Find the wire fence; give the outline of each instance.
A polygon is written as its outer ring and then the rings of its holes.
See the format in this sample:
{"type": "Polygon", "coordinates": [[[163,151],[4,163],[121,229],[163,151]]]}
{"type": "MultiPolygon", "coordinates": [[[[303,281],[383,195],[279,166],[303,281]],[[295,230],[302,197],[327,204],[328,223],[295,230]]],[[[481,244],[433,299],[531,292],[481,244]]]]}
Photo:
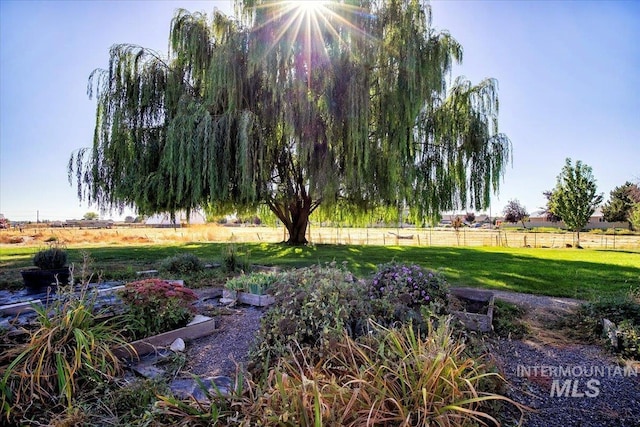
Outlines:
{"type": "MultiPolygon", "coordinates": [[[[543,232],[529,231],[525,232],[495,229],[487,230],[468,229],[464,228],[457,231],[452,229],[351,229],[340,229],[311,231],[309,240],[314,243],[375,245],[416,246],[452,246],[475,247],[521,247],[544,248],[559,248],[574,247],[578,245],[578,237],[576,233],[566,232],[543,232]]],[[[579,238],[579,246],[584,248],[599,249],[640,249],[640,235],[592,233],[581,232],[579,238]]]]}
{"type": "MultiPolygon", "coordinates": [[[[399,246],[501,247],[562,248],[577,246],[577,234],[569,232],[554,232],[520,231],[493,229],[478,229],[462,228],[457,231],[451,228],[340,228],[311,226],[307,233],[307,238],[311,244],[327,244],[399,246]]],[[[258,242],[275,243],[288,240],[288,236],[285,227],[251,226],[227,226],[208,224],[177,228],[137,227],[118,226],[108,229],[37,227],[14,230],[0,230],[0,244],[24,242],[26,244],[53,240],[70,244],[81,243],[98,243],[107,244],[130,243],[211,242],[258,242]]],[[[593,232],[580,232],[579,245],[584,248],[597,249],[640,249],[640,235],[633,235],[626,233],[601,233],[593,232]]]]}

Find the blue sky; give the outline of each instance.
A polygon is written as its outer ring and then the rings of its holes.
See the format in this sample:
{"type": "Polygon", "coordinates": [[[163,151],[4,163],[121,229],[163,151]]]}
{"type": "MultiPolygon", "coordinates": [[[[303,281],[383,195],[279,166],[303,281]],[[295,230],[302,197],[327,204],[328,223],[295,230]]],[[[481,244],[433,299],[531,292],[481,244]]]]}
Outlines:
{"type": "MultiPolygon", "coordinates": [[[[499,194],[493,198],[492,211],[494,215],[502,210],[508,200],[516,198],[531,212],[544,205],[543,191],[553,188],[566,156],[592,166],[599,188],[607,200],[611,190],[627,181],[640,181],[640,1],[436,1],[432,4],[434,27],[448,31],[464,46],[464,63],[454,69],[454,75],[464,75],[476,83],[486,77],[498,78],[500,91],[500,126],[513,142],[513,164],[507,169],[499,194]]],[[[170,21],[176,8],[209,12],[215,7],[230,12],[232,1],[35,1],[1,0],[0,5],[0,213],[13,220],[52,220],[80,218],[87,212],[99,209],[78,200],[75,188],[67,182],[66,165],[71,151],[92,144],[95,102],[86,95],[87,79],[93,69],[107,66],[110,45],[131,42],[166,53],[170,21]]],[[[103,218],[122,218],[115,212],[103,214],[103,218]]]]}

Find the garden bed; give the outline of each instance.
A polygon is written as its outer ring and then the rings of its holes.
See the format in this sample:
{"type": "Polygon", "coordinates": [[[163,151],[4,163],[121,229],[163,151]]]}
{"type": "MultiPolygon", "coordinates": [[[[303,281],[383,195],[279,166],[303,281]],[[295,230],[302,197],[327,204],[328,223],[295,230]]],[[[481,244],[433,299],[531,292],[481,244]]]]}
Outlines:
{"type": "Polygon", "coordinates": [[[239,303],[260,307],[266,307],[271,305],[275,303],[275,298],[271,295],[263,295],[255,294],[247,292],[224,289],[223,292],[223,299],[230,300],[228,301],[234,300],[239,303]]]}
{"type": "Polygon", "coordinates": [[[471,330],[483,332],[489,332],[493,330],[492,322],[493,318],[494,302],[495,298],[492,292],[478,290],[474,289],[455,288],[451,290],[451,295],[453,300],[451,304],[451,314],[465,325],[465,327],[471,330]]]}

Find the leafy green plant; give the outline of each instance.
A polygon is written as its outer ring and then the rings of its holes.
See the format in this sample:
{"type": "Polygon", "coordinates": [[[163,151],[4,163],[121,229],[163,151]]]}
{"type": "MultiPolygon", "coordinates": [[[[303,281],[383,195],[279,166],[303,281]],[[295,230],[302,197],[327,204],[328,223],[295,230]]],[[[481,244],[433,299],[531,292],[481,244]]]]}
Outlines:
{"type": "Polygon", "coordinates": [[[205,268],[202,262],[196,255],[188,253],[184,253],[164,259],[161,263],[161,269],[173,273],[190,273],[202,271],[205,268]]]}
{"type": "Polygon", "coordinates": [[[446,312],[448,298],[447,294],[448,286],[445,278],[441,273],[427,269],[415,264],[398,263],[394,262],[378,265],[377,270],[369,282],[368,295],[374,310],[375,317],[386,324],[390,324],[396,321],[406,322],[410,320],[420,323],[424,323],[423,314],[432,315],[440,315],[446,312]]]}
{"type": "Polygon", "coordinates": [[[635,324],[640,325],[640,303],[634,301],[627,297],[604,299],[598,301],[585,304],[580,309],[580,313],[583,317],[594,319],[595,322],[600,322],[603,318],[607,318],[617,324],[625,320],[628,320],[635,324]]]}
{"type": "MultiPolygon", "coordinates": [[[[168,395],[160,395],[151,417],[173,426],[183,426],[187,427],[198,426],[207,427],[211,426],[252,425],[245,423],[241,423],[242,417],[239,413],[239,409],[253,400],[252,395],[255,390],[245,389],[245,379],[240,369],[238,369],[235,376],[234,387],[228,394],[224,394],[214,385],[214,390],[210,390],[199,380],[198,386],[210,402],[205,405],[193,398],[189,399],[181,399],[168,395]]],[[[254,384],[247,380],[246,384],[254,384]]]]}
{"type": "Polygon", "coordinates": [[[192,290],[174,282],[158,279],[147,279],[128,283],[119,295],[127,307],[125,314],[127,332],[131,334],[133,338],[138,339],[163,332],[183,326],[191,319],[195,310],[192,303],[197,300],[197,296],[192,290]]]}
{"type": "Polygon", "coordinates": [[[195,289],[205,287],[222,287],[226,282],[228,275],[219,269],[215,269],[205,269],[201,271],[183,274],[182,276],[190,288],[195,289]]]}
{"type": "Polygon", "coordinates": [[[618,337],[620,344],[620,351],[622,356],[638,360],[640,360],[640,324],[634,324],[629,320],[623,320],[618,326],[618,337]]]}
{"type": "Polygon", "coordinates": [[[325,266],[320,265],[283,272],[277,276],[277,280],[271,287],[276,302],[264,316],[251,358],[256,367],[264,368],[281,356],[287,353],[290,345],[295,342],[303,346],[312,346],[320,352],[335,340],[340,339],[344,330],[355,337],[366,331],[369,308],[366,298],[366,288],[344,267],[338,267],[334,262],[325,266]]]}
{"type": "Polygon", "coordinates": [[[267,290],[278,280],[278,276],[271,273],[252,273],[248,274],[244,274],[231,278],[226,282],[225,287],[230,290],[237,291],[243,291],[259,295],[264,295],[267,290]]]}
{"type": "Polygon", "coordinates": [[[25,415],[39,407],[51,408],[61,404],[69,410],[72,406],[74,397],[81,389],[94,387],[98,383],[112,380],[121,370],[120,362],[111,350],[116,346],[124,346],[126,342],[119,332],[118,325],[112,320],[102,320],[102,312],[93,312],[95,294],[90,294],[85,286],[79,293],[74,293],[72,288],[59,286],[57,298],[48,306],[32,305],[36,315],[36,328],[31,331],[29,341],[9,351],[16,357],[7,367],[0,384],[2,392],[2,410],[7,420],[25,415]]]}
{"type": "Polygon", "coordinates": [[[603,329],[602,319],[606,318],[618,325],[618,350],[622,356],[640,360],[640,288],[631,288],[624,297],[605,298],[579,306],[576,316],[567,321],[568,325],[574,330],[574,334],[594,341],[602,341],[603,329]]]}
{"type": "Polygon", "coordinates": [[[503,401],[513,405],[522,411],[524,407],[501,395],[483,391],[481,381],[487,377],[501,378],[498,374],[485,372],[483,365],[464,354],[464,345],[452,339],[452,329],[447,320],[441,320],[437,329],[431,329],[424,339],[406,324],[397,329],[388,329],[373,323],[370,334],[357,341],[345,333],[320,359],[313,358],[304,347],[294,347],[291,353],[270,370],[264,385],[253,395],[257,398],[250,404],[245,403],[241,409],[250,425],[274,425],[278,424],[311,426],[334,425],[433,425],[440,426],[484,424],[490,422],[500,424],[489,414],[482,411],[481,404],[488,401],[503,401]]]}
{"type": "Polygon", "coordinates": [[[166,382],[155,380],[144,379],[125,384],[123,386],[107,390],[106,395],[102,397],[101,402],[107,403],[109,407],[117,417],[117,422],[113,425],[138,425],[134,422],[144,417],[148,412],[152,410],[153,406],[158,400],[158,394],[168,392],[168,387],[166,382]]]}
{"type": "Polygon", "coordinates": [[[494,331],[498,336],[507,338],[520,339],[524,337],[529,331],[528,326],[520,319],[524,314],[524,310],[520,307],[514,304],[509,303],[499,299],[496,299],[494,303],[493,322],[494,331]]]}
{"type": "Polygon", "coordinates": [[[67,252],[63,248],[56,246],[52,246],[47,249],[40,250],[35,255],[33,259],[33,264],[37,267],[43,270],[53,270],[63,268],[67,262],[67,252]]]}
{"type": "Polygon", "coordinates": [[[250,264],[248,259],[248,255],[246,252],[243,256],[240,252],[238,248],[233,242],[222,247],[222,270],[228,273],[241,272],[245,272],[250,270],[250,264]]]}

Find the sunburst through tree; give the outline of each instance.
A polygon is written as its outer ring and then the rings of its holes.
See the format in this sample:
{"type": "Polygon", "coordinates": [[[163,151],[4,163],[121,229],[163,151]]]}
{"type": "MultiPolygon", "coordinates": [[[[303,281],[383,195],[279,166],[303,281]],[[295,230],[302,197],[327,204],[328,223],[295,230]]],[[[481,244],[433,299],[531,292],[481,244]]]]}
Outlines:
{"type": "Polygon", "coordinates": [[[447,33],[433,29],[429,5],[419,0],[284,1],[246,0],[236,2],[236,20],[215,10],[210,20],[205,14],[178,10],[171,24],[168,57],[135,45],[116,45],[111,49],[108,69],[95,71],[90,79],[91,94],[97,98],[96,126],[93,146],[73,153],[69,163],[70,180],[75,176],[79,197],[107,208],[134,206],[141,214],[204,207],[221,212],[254,210],[265,205],[288,228],[290,244],[304,244],[310,214],[323,218],[384,218],[408,205],[415,222],[438,216],[441,211],[467,205],[480,209],[488,204],[491,191],[495,191],[510,155],[510,141],[498,131],[496,82],[490,78],[476,85],[459,78],[447,89],[452,62],[462,60],[462,47],[447,33]]]}

